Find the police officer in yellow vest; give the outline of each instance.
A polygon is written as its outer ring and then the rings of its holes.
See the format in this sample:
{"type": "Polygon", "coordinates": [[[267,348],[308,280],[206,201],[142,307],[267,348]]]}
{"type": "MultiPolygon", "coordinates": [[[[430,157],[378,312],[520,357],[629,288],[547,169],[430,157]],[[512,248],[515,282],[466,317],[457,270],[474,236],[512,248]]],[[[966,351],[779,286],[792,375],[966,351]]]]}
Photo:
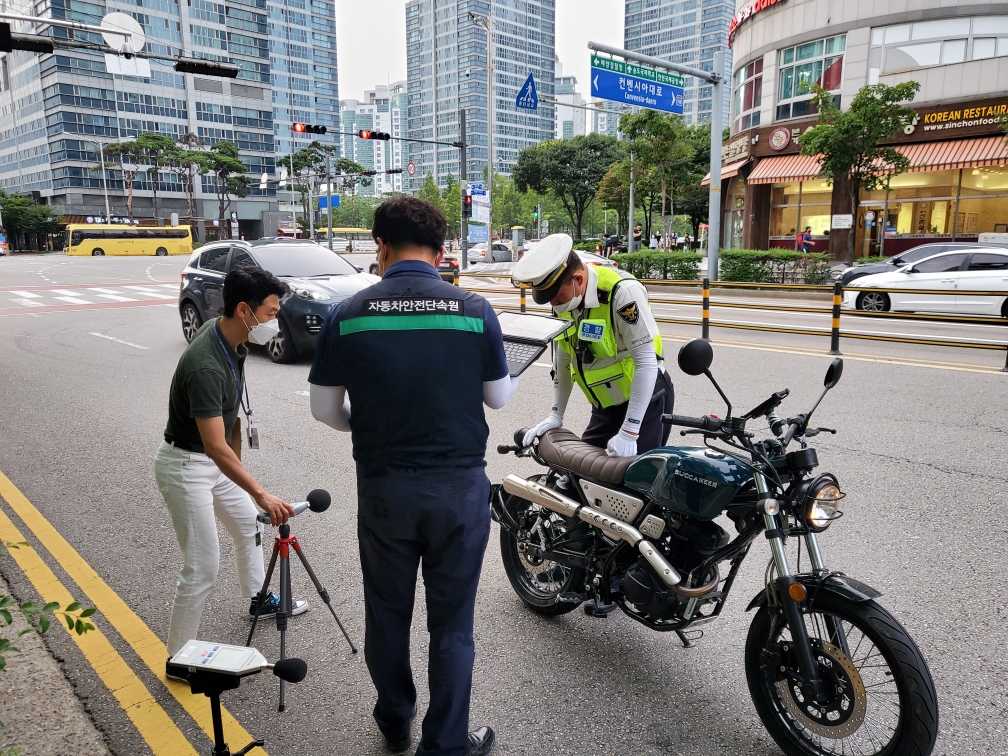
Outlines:
{"type": "Polygon", "coordinates": [[[572,321],[572,327],[557,337],[553,354],[553,405],[549,416],[526,434],[523,444],[530,445],[536,437],[561,426],[574,381],[582,390],[593,407],[590,422],[581,439],[604,450],[611,456],[635,456],[667,443],[669,428],[660,422],[661,414],[673,412],[674,393],[671,380],[664,368],[662,343],[644,285],[628,274],[612,267],[585,265],[572,249],[573,241],[567,234],[552,234],[534,246],[514,265],[513,282],[533,288],[533,299],[539,304],[550,303],[558,316],[572,321]]]}

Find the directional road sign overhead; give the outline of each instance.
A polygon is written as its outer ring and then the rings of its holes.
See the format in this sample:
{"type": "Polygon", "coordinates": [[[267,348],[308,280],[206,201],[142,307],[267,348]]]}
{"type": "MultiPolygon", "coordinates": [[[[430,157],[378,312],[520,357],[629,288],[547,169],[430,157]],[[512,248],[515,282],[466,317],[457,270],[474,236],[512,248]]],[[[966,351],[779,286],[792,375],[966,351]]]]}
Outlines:
{"type": "Polygon", "coordinates": [[[683,93],[684,81],[682,77],[676,75],[631,63],[598,56],[591,56],[591,95],[597,97],[627,104],[678,114],[683,114],[683,93]]]}
{"type": "Polygon", "coordinates": [[[535,110],[539,107],[539,99],[533,75],[530,73],[526,81],[520,90],[516,99],[516,107],[520,109],[535,110]]]}

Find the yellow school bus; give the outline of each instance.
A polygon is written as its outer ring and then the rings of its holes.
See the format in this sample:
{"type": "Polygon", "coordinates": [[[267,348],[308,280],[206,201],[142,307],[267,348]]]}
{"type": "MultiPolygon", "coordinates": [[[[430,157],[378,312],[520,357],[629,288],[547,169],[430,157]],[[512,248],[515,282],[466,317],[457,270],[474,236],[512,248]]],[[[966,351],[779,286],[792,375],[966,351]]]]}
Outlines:
{"type": "Polygon", "coordinates": [[[68,224],[67,229],[67,245],[64,249],[65,255],[82,256],[125,255],[144,256],[191,255],[193,251],[191,230],[189,226],[163,227],[142,227],[114,224],[68,224]]]}

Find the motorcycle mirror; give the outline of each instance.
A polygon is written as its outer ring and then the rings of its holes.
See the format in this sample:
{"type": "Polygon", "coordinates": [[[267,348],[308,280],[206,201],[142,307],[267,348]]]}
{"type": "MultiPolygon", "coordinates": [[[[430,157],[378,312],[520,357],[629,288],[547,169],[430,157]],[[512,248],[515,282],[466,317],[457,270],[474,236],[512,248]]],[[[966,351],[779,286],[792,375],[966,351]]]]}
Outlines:
{"type": "Polygon", "coordinates": [[[824,382],[825,388],[832,389],[839,381],[843,372],[843,360],[840,358],[835,358],[832,362],[827,371],[824,382]]]}
{"type": "Polygon", "coordinates": [[[703,339],[694,339],[683,346],[680,350],[678,356],[678,363],[681,370],[688,375],[695,376],[706,374],[712,364],[713,356],[713,350],[709,342],[703,339]]]}

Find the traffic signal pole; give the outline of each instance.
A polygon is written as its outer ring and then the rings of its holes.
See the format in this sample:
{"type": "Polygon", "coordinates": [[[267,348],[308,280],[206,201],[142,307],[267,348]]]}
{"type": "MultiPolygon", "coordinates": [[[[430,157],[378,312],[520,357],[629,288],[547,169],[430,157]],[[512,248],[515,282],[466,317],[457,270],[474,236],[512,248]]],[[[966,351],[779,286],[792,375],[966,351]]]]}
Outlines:
{"type": "Polygon", "coordinates": [[[327,187],[328,229],[327,233],[329,250],[333,252],[332,210],[332,178],[330,168],[330,164],[331,154],[327,149],[326,154],[326,173],[327,187]]]}
{"type": "Polygon", "coordinates": [[[460,238],[461,264],[462,270],[468,270],[468,225],[465,213],[465,198],[468,191],[468,182],[466,117],[465,110],[460,108],[459,113],[460,139],[458,144],[460,151],[460,238]]]}

